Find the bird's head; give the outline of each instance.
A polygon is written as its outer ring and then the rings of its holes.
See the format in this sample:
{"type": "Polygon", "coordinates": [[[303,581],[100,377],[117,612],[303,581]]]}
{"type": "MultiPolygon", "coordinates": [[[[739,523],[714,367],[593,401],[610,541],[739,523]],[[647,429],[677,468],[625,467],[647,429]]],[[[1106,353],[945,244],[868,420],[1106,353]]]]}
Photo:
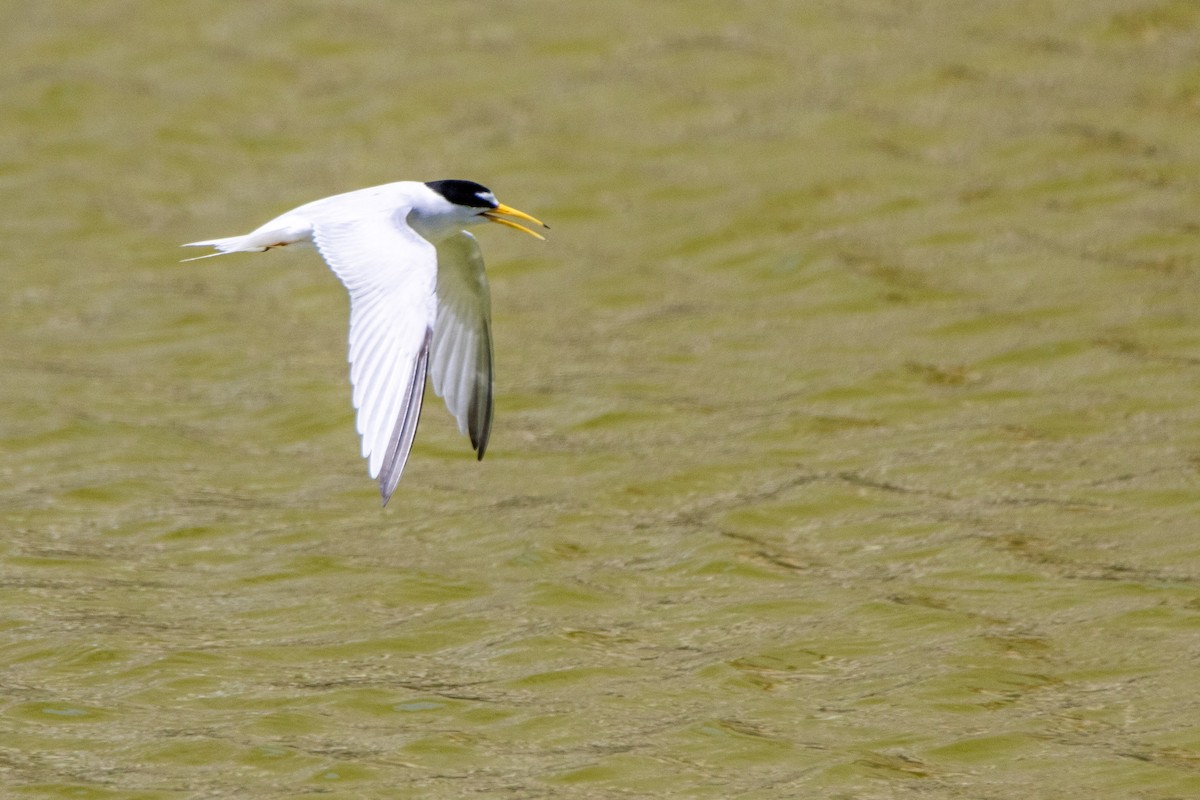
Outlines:
{"type": "Polygon", "coordinates": [[[511,217],[533,223],[544,228],[549,228],[538,219],[526,213],[498,202],[493,192],[480,184],[467,180],[449,179],[426,182],[426,186],[442,198],[452,207],[456,217],[460,217],[460,224],[475,224],[488,221],[514,228],[537,238],[544,239],[542,235],[527,227],[507,217],[511,217]]]}

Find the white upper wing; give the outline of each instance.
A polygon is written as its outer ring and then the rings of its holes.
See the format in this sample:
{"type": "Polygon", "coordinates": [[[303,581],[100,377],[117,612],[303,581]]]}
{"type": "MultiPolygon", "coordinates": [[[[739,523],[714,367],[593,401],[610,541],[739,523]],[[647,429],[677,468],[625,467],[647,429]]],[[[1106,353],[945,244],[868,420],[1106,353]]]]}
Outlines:
{"type": "Polygon", "coordinates": [[[434,246],[407,227],[402,210],[386,212],[379,210],[348,221],[317,222],[313,227],[313,241],[326,262],[348,290],[351,302],[349,345],[353,404],[357,411],[357,429],[362,437],[362,455],[369,460],[370,477],[379,479],[381,495],[386,505],[399,481],[417,429],[436,315],[437,253],[434,246]]]}
{"type": "Polygon", "coordinates": [[[430,370],[434,390],[442,397],[457,421],[460,431],[469,435],[478,458],[482,459],[488,443],[493,413],[493,361],[490,325],[490,294],[478,243],[472,235],[463,231],[438,243],[437,317],[433,335],[430,370]]]}

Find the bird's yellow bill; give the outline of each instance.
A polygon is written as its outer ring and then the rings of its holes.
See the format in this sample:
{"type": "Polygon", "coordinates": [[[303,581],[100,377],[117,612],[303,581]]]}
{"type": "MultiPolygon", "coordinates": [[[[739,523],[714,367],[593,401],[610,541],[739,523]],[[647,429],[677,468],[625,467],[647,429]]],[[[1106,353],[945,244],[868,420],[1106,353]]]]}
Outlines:
{"type": "Polygon", "coordinates": [[[544,240],[543,236],[527,227],[509,219],[496,215],[504,215],[531,222],[544,228],[549,228],[544,223],[529,214],[500,203],[496,208],[483,212],[482,216],[486,217],[490,221],[522,231],[539,239],[544,240]]]}

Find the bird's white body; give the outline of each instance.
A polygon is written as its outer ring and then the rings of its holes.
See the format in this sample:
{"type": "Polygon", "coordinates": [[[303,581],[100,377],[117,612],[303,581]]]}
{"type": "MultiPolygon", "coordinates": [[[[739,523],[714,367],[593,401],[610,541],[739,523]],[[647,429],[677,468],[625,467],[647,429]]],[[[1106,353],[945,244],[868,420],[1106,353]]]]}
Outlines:
{"type": "Polygon", "coordinates": [[[538,222],[530,216],[499,204],[485,187],[466,181],[413,182],[405,181],[348,192],[308,203],[282,214],[246,235],[195,242],[187,246],[213,246],[218,253],[257,252],[297,244],[313,244],[348,290],[351,302],[349,348],[350,374],[363,455],[368,461],[371,478],[378,478],[385,505],[397,485],[415,436],[427,373],[481,459],[486,448],[492,419],[492,356],[489,291],[478,243],[464,228],[492,220],[533,233],[520,225],[494,215],[502,213],[538,222]],[[452,202],[437,188],[447,192],[468,204],[452,202]]]}
{"type": "Polygon", "coordinates": [[[320,223],[352,221],[371,216],[396,216],[404,226],[414,229],[425,239],[432,242],[458,231],[464,226],[488,221],[475,214],[464,214],[462,208],[451,203],[423,183],[415,181],[401,181],[339,194],[316,200],[293,209],[260,226],[249,234],[189,243],[183,246],[212,246],[220,252],[188,260],[195,260],[233,252],[259,252],[276,247],[299,243],[312,244],[313,228],[320,223]]]}

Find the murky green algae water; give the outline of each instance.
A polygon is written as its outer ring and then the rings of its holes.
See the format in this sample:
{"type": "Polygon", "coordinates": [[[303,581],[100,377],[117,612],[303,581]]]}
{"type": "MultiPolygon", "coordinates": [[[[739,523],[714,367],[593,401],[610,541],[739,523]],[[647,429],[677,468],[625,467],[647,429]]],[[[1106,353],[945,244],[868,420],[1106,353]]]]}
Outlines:
{"type": "Polygon", "coordinates": [[[1200,100],[1200,7],[1181,1],[1081,3],[501,3],[9,4],[0,13],[5,64],[0,115],[0,509],[6,532],[0,545],[0,780],[6,796],[40,798],[540,797],[1179,798],[1200,792],[1198,463],[1200,100]],[[384,512],[358,458],[344,364],[346,301],[339,285],[310,252],[176,264],[178,242],[239,232],[310,198],[397,178],[475,178],[554,226],[546,246],[501,230],[483,232],[494,291],[498,369],[496,432],[480,465],[439,404],[431,402],[400,491],[384,512]]]}

